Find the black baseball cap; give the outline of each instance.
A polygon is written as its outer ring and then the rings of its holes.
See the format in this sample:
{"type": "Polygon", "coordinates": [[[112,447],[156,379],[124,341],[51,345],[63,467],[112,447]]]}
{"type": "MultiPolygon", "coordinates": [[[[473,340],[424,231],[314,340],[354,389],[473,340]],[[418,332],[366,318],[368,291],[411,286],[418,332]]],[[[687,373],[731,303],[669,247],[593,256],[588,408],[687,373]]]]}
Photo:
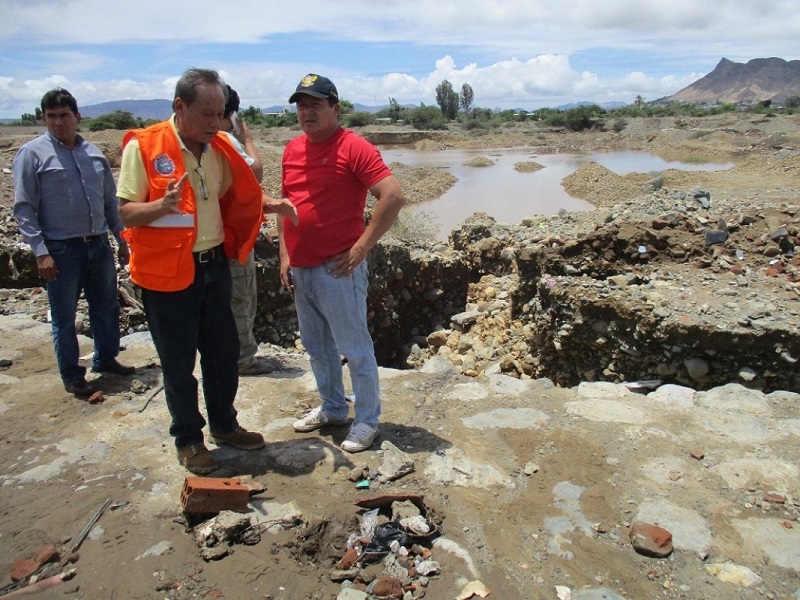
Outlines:
{"type": "Polygon", "coordinates": [[[300,94],[306,94],[318,98],[332,98],[337,102],[339,101],[337,89],[331,80],[323,76],[309,72],[299,83],[295,91],[289,99],[289,103],[296,102],[300,94]]]}

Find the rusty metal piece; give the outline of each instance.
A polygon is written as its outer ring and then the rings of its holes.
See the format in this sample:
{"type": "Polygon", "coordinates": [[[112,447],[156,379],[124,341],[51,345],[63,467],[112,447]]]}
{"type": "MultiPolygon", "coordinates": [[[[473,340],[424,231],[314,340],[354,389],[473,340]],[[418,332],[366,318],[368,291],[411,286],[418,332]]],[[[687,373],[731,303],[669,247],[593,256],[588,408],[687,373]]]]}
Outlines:
{"type": "Polygon", "coordinates": [[[201,514],[218,513],[224,510],[241,511],[246,511],[250,493],[250,489],[235,478],[186,477],[182,488],[181,501],[184,512],[188,514],[201,514]]]}

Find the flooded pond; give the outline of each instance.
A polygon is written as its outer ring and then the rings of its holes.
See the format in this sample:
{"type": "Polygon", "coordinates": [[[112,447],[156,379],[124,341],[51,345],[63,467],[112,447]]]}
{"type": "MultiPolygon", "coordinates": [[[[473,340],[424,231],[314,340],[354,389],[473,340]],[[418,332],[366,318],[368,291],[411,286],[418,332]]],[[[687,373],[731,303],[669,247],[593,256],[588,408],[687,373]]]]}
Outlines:
{"type": "Polygon", "coordinates": [[[593,206],[587,201],[573,197],[566,193],[561,184],[563,179],[588,162],[595,162],[618,174],[659,172],[668,169],[693,170],[724,170],[732,167],[734,163],[692,163],[670,162],[645,152],[623,151],[603,153],[538,155],[529,149],[449,150],[436,152],[403,149],[399,150],[382,150],[382,155],[387,164],[398,162],[411,166],[423,165],[448,167],[449,172],[458,178],[458,182],[438,199],[408,207],[410,211],[424,213],[439,224],[439,241],[447,240],[448,233],[475,212],[486,212],[499,222],[514,224],[527,217],[556,214],[562,209],[571,212],[591,210],[593,206]],[[518,172],[513,169],[516,163],[533,161],[545,167],[535,172],[518,172]],[[477,157],[487,157],[496,164],[489,167],[471,167],[464,164],[477,157]]]}

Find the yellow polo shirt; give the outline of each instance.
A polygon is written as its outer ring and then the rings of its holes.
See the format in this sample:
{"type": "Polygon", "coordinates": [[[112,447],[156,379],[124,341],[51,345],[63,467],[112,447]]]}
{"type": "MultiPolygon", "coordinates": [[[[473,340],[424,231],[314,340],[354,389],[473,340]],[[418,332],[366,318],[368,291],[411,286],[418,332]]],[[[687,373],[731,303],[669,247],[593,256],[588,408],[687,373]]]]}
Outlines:
{"type": "MultiPolygon", "coordinates": [[[[197,212],[197,238],[192,251],[196,252],[203,251],[223,243],[224,233],[219,203],[219,199],[228,189],[232,182],[231,170],[225,157],[213,149],[210,145],[206,145],[199,162],[187,148],[177,133],[174,113],[169,121],[180,143],[182,155],[188,176],[188,181],[195,193],[197,212]],[[203,193],[204,185],[207,195],[203,193]]],[[[122,155],[117,192],[118,197],[135,202],[145,202],[149,196],[149,181],[137,140],[135,136],[125,147],[122,155]]]]}

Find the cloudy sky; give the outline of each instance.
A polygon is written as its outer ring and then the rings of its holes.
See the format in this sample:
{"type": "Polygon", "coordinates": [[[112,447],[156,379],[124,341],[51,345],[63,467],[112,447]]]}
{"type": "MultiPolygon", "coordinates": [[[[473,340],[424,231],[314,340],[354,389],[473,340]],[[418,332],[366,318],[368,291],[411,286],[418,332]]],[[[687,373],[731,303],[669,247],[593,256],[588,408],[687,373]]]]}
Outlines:
{"type": "Polygon", "coordinates": [[[304,73],[315,72],[332,77],[344,99],[371,106],[387,104],[390,97],[403,104],[435,104],[435,87],[446,78],[457,92],[465,82],[474,89],[474,106],[493,108],[535,108],[585,100],[632,102],[638,94],[647,101],[673,94],[711,71],[722,57],[738,62],[774,56],[790,60],[800,59],[800,11],[797,0],[542,0],[336,0],[306,0],[302,2],[182,0],[0,0],[0,118],[17,118],[24,112],[32,113],[44,92],[57,85],[69,89],[82,105],[122,99],[172,98],[176,79],[187,66],[215,68],[240,95],[243,107],[284,105],[304,73]]]}

